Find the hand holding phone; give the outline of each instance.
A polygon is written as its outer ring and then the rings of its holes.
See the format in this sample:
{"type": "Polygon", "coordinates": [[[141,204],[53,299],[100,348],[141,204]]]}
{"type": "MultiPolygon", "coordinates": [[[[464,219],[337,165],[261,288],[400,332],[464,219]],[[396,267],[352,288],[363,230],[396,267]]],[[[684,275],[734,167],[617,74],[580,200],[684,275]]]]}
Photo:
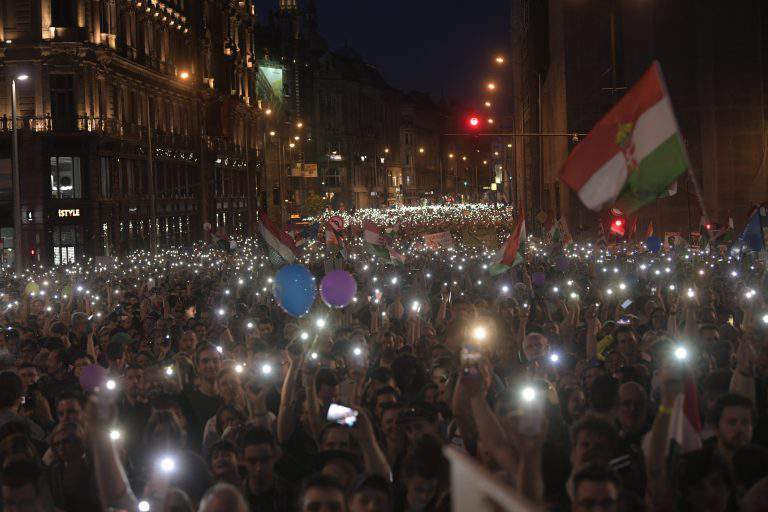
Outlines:
{"type": "Polygon", "coordinates": [[[349,427],[350,428],[354,427],[357,422],[357,418],[359,414],[357,410],[335,403],[331,403],[329,407],[326,419],[327,421],[332,422],[349,427]]]}

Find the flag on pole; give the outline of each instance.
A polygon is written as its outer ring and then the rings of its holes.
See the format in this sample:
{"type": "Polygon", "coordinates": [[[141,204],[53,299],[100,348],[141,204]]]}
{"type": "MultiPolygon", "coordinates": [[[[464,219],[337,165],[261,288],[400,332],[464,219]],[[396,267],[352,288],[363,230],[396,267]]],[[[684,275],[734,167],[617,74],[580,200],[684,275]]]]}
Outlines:
{"type": "Polygon", "coordinates": [[[259,233],[267,245],[273,252],[272,256],[278,255],[281,260],[291,264],[299,254],[299,252],[292,238],[284,231],[276,226],[267,216],[263,211],[259,211],[259,233]]]}
{"type": "Polygon", "coordinates": [[[523,256],[525,249],[526,232],[524,216],[521,216],[515,228],[502,247],[498,252],[496,260],[490,267],[489,271],[492,276],[496,276],[505,272],[518,264],[523,262],[523,256]]]}
{"type": "Polygon", "coordinates": [[[645,237],[644,240],[646,240],[652,236],[653,236],[654,232],[653,222],[652,219],[649,223],[645,233],[645,237]]]}
{"type": "Polygon", "coordinates": [[[663,196],[670,195],[673,183],[690,165],[659,63],[655,61],[635,85],[595,126],[590,133],[571,153],[560,172],[559,178],[574,190],[586,207],[597,212],[607,206],[614,205],[626,213],[631,213],[663,196]]]}

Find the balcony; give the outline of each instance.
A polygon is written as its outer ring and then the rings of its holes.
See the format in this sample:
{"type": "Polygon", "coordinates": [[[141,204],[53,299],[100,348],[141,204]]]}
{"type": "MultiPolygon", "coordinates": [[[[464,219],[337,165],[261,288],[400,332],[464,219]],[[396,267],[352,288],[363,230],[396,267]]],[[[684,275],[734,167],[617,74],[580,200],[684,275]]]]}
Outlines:
{"type": "MultiPolygon", "coordinates": [[[[60,116],[54,117],[49,114],[42,116],[23,116],[18,119],[18,129],[22,131],[35,132],[51,132],[64,134],[71,133],[92,132],[120,138],[138,140],[145,136],[145,128],[136,124],[121,122],[114,118],[109,118],[89,116],[60,116]]],[[[13,130],[13,122],[10,117],[5,115],[0,118],[0,132],[8,132],[13,130]]]]}

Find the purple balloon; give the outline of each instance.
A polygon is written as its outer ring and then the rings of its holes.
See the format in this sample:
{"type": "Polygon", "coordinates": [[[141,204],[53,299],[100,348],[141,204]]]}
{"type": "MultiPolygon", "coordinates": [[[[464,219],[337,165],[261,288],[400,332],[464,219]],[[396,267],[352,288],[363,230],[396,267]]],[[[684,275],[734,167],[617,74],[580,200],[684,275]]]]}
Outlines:
{"type": "Polygon", "coordinates": [[[541,272],[534,272],[532,275],[532,280],[533,284],[537,286],[541,286],[545,284],[546,278],[545,274],[541,272]]]}
{"type": "Polygon", "coordinates": [[[555,266],[559,272],[567,272],[569,268],[569,261],[567,257],[563,255],[561,255],[556,258],[555,262],[555,266]]]}
{"type": "Polygon", "coordinates": [[[328,306],[341,308],[349,304],[352,300],[357,290],[356,282],[352,275],[343,270],[338,269],[332,271],[325,275],[321,281],[320,288],[321,296],[323,300],[328,306]]]}
{"type": "Polygon", "coordinates": [[[83,368],[79,380],[81,387],[86,391],[92,391],[96,388],[101,386],[106,381],[107,375],[107,370],[98,364],[92,364],[83,368]]]}

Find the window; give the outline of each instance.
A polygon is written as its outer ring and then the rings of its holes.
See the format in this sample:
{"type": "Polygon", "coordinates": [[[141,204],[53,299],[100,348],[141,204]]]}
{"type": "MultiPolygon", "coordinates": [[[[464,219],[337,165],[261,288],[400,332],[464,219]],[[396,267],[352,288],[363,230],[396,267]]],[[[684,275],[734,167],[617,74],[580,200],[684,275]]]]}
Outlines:
{"type": "Polygon", "coordinates": [[[78,256],[81,251],[82,237],[79,226],[54,226],[53,235],[54,265],[66,265],[76,263],[78,256]]]}
{"type": "Polygon", "coordinates": [[[52,0],[51,7],[51,26],[56,27],[71,27],[73,23],[73,0],[52,0]]]}
{"type": "Polygon", "coordinates": [[[82,198],[82,182],[80,161],[80,157],[50,157],[50,164],[51,190],[51,197],[55,199],[78,199],[82,198]]]}
{"type": "Polygon", "coordinates": [[[110,166],[110,162],[108,157],[100,157],[100,190],[102,198],[107,198],[111,197],[111,183],[110,166]]]}
{"type": "Polygon", "coordinates": [[[74,108],[75,102],[74,98],[73,79],[72,75],[54,75],[49,78],[51,102],[51,114],[53,122],[53,129],[57,131],[73,131],[75,128],[75,120],[76,120],[74,108]]]}

